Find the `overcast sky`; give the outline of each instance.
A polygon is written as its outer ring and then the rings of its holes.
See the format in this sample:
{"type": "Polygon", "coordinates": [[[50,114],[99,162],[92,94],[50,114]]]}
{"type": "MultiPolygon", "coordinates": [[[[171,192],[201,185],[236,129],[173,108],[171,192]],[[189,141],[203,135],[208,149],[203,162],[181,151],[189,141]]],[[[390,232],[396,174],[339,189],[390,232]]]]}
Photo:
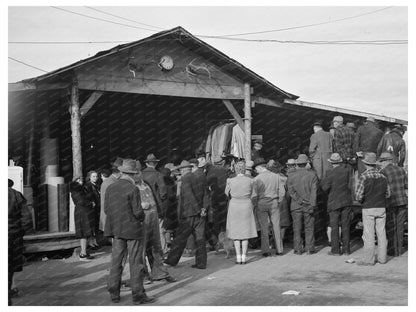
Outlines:
{"type": "MultiPolygon", "coordinates": [[[[360,17],[350,18],[387,7],[325,7],[321,6],[305,7],[98,7],[94,8],[152,26],[146,26],[109,16],[85,7],[61,7],[78,13],[134,26],[152,29],[151,31],[112,24],[62,11],[51,7],[9,7],[8,29],[9,41],[124,41],[128,42],[144,38],[158,31],[181,26],[195,35],[224,35],[287,28],[322,23],[326,24],[269,33],[238,36],[232,38],[270,39],[292,41],[381,40],[408,39],[407,7],[393,7],[360,17]],[[349,18],[342,21],[335,20],[349,18]]],[[[298,95],[302,100],[385,115],[408,120],[408,58],[407,45],[321,45],[267,42],[249,42],[200,38],[270,81],[283,90],[298,95]]],[[[9,44],[8,56],[49,72],[93,55],[99,51],[113,47],[120,43],[92,44],[9,44]]],[[[14,82],[44,73],[9,59],[8,82],[14,82]]]]}

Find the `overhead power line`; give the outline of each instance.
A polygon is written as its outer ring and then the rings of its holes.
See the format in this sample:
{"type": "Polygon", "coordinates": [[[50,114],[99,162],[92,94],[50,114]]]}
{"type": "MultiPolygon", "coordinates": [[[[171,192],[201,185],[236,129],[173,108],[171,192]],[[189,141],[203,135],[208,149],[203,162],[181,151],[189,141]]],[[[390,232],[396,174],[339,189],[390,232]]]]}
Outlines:
{"type": "Polygon", "coordinates": [[[214,37],[231,37],[235,36],[252,35],[268,33],[285,31],[289,30],[298,29],[317,26],[327,24],[338,22],[346,20],[353,19],[364,16],[377,13],[388,9],[393,8],[393,6],[388,6],[390,7],[387,7],[372,11],[352,16],[334,20],[323,22],[298,26],[283,28],[271,30],[267,30],[254,32],[250,32],[233,34],[222,35],[216,36],[211,36],[214,37]]]}
{"type": "Polygon", "coordinates": [[[44,70],[29,64],[24,62],[11,57],[8,57],[8,59],[10,59],[14,61],[22,64],[27,66],[38,70],[46,73],[47,71],[44,70]]]}
{"type": "Polygon", "coordinates": [[[145,30],[149,31],[156,32],[155,30],[142,27],[135,26],[121,23],[116,22],[109,20],[91,16],[84,14],[75,12],[70,10],[57,7],[53,6],[50,7],[52,8],[63,11],[69,13],[81,16],[88,18],[105,22],[122,26],[138,29],[145,30]]]}
{"type": "MultiPolygon", "coordinates": [[[[408,40],[404,39],[370,40],[337,40],[333,41],[323,40],[312,41],[290,40],[264,39],[253,39],[233,38],[229,38],[215,37],[211,39],[220,39],[237,41],[256,42],[265,42],[287,44],[301,44],[322,45],[326,44],[331,45],[389,45],[404,44],[408,44],[408,40]]],[[[9,41],[8,44],[25,44],[44,45],[63,44],[61,45],[76,44],[97,44],[120,43],[127,43],[132,41],[127,40],[123,41],[9,41]]],[[[168,41],[173,41],[177,39],[165,39],[168,41]]]]}
{"type": "Polygon", "coordinates": [[[87,6],[84,6],[87,8],[94,11],[98,12],[114,17],[127,21],[142,25],[155,28],[158,29],[162,30],[165,29],[157,26],[155,26],[148,24],[144,24],[146,23],[139,22],[135,20],[128,19],[124,17],[107,12],[102,10],[87,6]]]}

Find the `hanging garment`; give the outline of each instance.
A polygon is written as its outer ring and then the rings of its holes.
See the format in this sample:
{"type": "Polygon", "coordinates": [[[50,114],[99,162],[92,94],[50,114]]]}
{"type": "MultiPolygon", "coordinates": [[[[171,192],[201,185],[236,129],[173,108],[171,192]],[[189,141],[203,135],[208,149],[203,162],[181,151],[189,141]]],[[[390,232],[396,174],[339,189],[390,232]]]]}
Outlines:
{"type": "Polygon", "coordinates": [[[244,148],[245,144],[245,133],[237,123],[232,129],[231,153],[231,154],[238,158],[242,158],[247,159],[244,148]]]}
{"type": "Polygon", "coordinates": [[[222,124],[217,127],[214,130],[212,134],[211,145],[211,158],[214,163],[217,162],[221,161],[221,156],[223,152],[223,149],[221,143],[221,138],[223,134],[223,130],[226,125],[222,124]]]}

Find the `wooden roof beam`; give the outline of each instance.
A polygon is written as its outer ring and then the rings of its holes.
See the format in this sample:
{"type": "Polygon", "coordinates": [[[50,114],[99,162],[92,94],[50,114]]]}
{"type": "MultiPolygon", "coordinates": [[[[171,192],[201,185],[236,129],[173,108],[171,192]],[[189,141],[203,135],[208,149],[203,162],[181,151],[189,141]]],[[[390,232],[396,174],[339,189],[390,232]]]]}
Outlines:
{"type": "Polygon", "coordinates": [[[234,118],[237,122],[240,128],[244,131],[245,131],[244,124],[244,122],[240,115],[235,108],[231,102],[232,101],[226,100],[222,100],[224,104],[234,118]]]}
{"type": "Polygon", "coordinates": [[[105,92],[99,91],[94,91],[90,96],[85,102],[80,109],[80,111],[81,117],[85,117],[85,116],[88,112],[93,106],[101,97],[104,93],[105,92]]]}

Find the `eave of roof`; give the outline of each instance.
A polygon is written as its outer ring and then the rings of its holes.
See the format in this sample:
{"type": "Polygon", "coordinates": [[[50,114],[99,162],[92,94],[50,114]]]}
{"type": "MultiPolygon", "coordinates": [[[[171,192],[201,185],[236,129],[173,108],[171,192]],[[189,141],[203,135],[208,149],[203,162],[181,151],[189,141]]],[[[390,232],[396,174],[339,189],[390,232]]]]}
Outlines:
{"type": "Polygon", "coordinates": [[[211,53],[213,56],[212,62],[225,62],[233,67],[231,74],[242,76],[246,79],[248,83],[253,83],[260,87],[265,87],[269,93],[277,92],[278,98],[286,98],[296,100],[298,96],[286,92],[241,64],[210,45],[191,34],[180,26],[179,26],[172,29],[160,32],[140,40],[117,46],[108,50],[98,52],[96,55],[79,61],[51,72],[33,78],[22,80],[23,83],[35,83],[52,77],[107,56],[136,46],[159,38],[171,35],[175,36],[184,46],[190,45],[197,46],[199,50],[204,54],[211,53]]]}

